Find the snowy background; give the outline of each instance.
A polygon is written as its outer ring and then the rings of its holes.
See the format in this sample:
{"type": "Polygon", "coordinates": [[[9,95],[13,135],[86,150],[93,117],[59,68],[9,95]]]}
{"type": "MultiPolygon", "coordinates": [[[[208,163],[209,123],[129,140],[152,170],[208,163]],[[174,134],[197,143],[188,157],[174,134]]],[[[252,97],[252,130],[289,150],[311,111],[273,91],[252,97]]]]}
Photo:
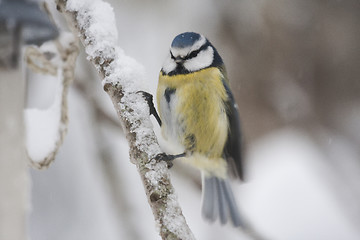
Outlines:
{"type": "MultiPolygon", "coordinates": [[[[246,173],[247,179],[245,183],[233,182],[233,189],[245,218],[267,239],[291,240],[334,240],[339,239],[354,240],[360,238],[360,123],[360,4],[357,0],[329,1],[314,0],[208,1],[139,1],[112,0],[108,2],[113,6],[119,35],[119,45],[129,55],[145,66],[148,83],[144,88],[152,93],[156,91],[158,74],[173,37],[184,31],[197,31],[208,37],[222,56],[227,67],[231,85],[239,107],[246,146],[246,173]]],[[[136,167],[129,162],[127,145],[110,100],[103,90],[99,78],[83,52],[77,59],[76,78],[69,93],[69,130],[55,162],[45,171],[32,170],[32,210],[29,221],[30,238],[35,240],[160,239],[136,167]]],[[[199,172],[175,163],[171,176],[186,219],[197,239],[248,239],[244,234],[230,226],[211,225],[201,220],[200,207],[201,188],[199,172]]],[[[56,99],[56,85],[41,76],[29,72],[27,108],[48,109],[56,99]]],[[[156,133],[159,129],[153,120],[156,133]]]]}

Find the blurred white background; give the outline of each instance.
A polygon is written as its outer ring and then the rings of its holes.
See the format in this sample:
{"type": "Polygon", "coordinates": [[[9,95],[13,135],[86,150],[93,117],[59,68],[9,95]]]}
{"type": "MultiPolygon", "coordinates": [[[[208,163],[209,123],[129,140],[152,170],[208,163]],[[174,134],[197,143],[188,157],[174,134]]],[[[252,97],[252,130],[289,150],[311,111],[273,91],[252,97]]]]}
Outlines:
{"type": "MultiPolygon", "coordinates": [[[[360,240],[360,84],[360,2],[356,0],[274,0],[176,1],[112,0],[119,34],[119,45],[129,55],[144,65],[148,75],[148,85],[144,89],[152,93],[156,91],[158,74],[173,38],[181,32],[192,31],[201,33],[208,37],[224,59],[235,97],[239,106],[246,149],[246,183],[233,182],[233,186],[241,211],[256,230],[268,239],[285,240],[360,240]]],[[[129,160],[127,143],[117,120],[111,101],[102,89],[101,81],[83,53],[78,58],[75,80],[69,94],[70,121],[68,134],[55,162],[45,171],[32,170],[32,210],[29,221],[30,238],[35,240],[160,239],[136,168],[129,160]]],[[[250,239],[230,226],[211,225],[202,220],[200,210],[201,185],[199,173],[175,162],[171,176],[187,221],[197,239],[250,239]]],[[[47,108],[53,100],[52,87],[39,76],[30,74],[27,107],[47,108]]],[[[153,128],[158,132],[156,121],[153,128]]]]}

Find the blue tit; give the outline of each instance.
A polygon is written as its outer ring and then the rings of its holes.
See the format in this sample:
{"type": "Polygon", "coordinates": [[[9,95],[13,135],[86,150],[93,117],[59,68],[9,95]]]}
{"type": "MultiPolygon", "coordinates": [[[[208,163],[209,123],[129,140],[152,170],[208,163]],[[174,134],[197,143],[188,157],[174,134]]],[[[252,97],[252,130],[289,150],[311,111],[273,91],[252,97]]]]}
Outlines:
{"type": "Polygon", "coordinates": [[[161,69],[157,91],[157,105],[160,117],[161,132],[164,138],[179,148],[180,154],[176,155],[168,155],[168,159],[181,158],[187,163],[201,170],[202,176],[202,214],[204,218],[213,222],[218,219],[223,225],[230,219],[234,226],[240,226],[242,222],[235,199],[229,184],[229,175],[242,179],[243,171],[241,156],[241,140],[238,110],[230,87],[223,61],[216,49],[203,35],[192,32],[186,32],[176,36],[172,42],[169,53],[161,69]]]}

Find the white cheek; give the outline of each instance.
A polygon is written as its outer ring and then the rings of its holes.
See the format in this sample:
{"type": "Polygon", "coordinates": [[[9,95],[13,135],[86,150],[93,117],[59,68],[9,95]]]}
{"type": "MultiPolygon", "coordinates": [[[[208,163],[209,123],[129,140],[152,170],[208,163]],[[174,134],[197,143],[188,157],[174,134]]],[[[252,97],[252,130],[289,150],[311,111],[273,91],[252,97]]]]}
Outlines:
{"type": "Polygon", "coordinates": [[[206,50],[202,51],[195,57],[186,61],[185,60],[184,66],[186,69],[192,72],[193,71],[197,71],[207,67],[211,65],[213,61],[214,56],[214,52],[213,48],[209,46],[206,50]]]}
{"type": "Polygon", "coordinates": [[[170,54],[169,54],[165,61],[163,65],[162,70],[167,74],[172,71],[175,70],[176,66],[176,65],[175,61],[171,58],[170,54]]]}

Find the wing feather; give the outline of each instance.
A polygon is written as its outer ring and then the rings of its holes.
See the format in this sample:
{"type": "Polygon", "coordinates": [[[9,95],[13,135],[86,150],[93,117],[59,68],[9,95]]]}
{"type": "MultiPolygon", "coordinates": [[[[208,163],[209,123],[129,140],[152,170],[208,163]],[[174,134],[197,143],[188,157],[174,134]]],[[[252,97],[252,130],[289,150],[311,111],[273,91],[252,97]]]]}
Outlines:
{"type": "Polygon", "coordinates": [[[227,140],[224,149],[224,156],[228,163],[229,171],[234,177],[238,177],[243,180],[242,145],[242,139],[241,134],[240,121],[237,104],[236,103],[228,84],[224,78],[223,83],[225,88],[228,96],[227,100],[225,101],[226,111],[229,123],[228,134],[227,140]]]}

